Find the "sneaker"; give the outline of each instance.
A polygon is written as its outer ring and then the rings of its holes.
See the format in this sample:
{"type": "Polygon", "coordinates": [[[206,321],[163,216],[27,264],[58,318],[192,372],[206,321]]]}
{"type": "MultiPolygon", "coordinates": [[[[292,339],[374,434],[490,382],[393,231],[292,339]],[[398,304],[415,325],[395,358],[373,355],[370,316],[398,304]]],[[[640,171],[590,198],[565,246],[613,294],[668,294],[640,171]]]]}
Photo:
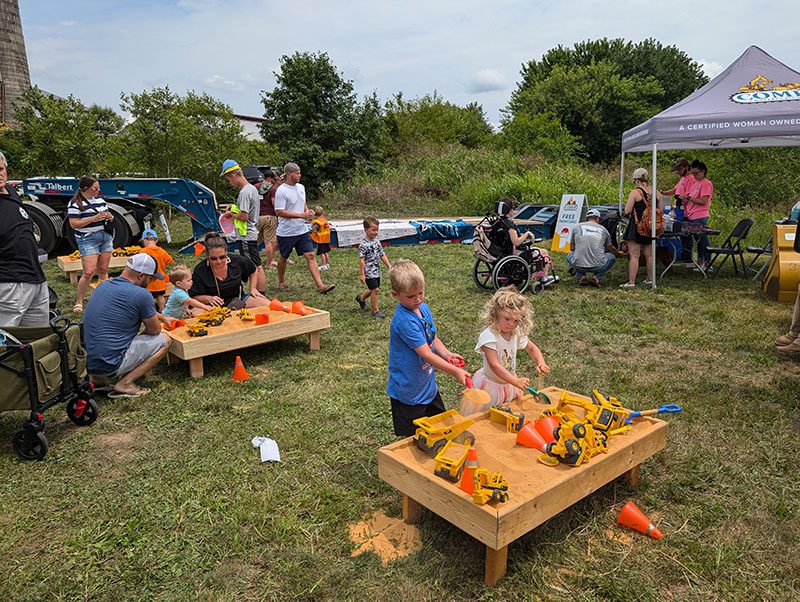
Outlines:
{"type": "Polygon", "coordinates": [[[385,313],[381,311],[376,311],[378,312],[372,312],[372,314],[371,314],[374,319],[381,320],[385,319],[386,317],[385,313]]]}
{"type": "Polygon", "coordinates": [[[323,264],[319,266],[320,271],[321,270],[329,270],[329,264],[323,264]]]}
{"type": "Polygon", "coordinates": [[[794,341],[787,345],[777,347],[777,351],[782,354],[800,354],[800,336],[794,341]]]}
{"type": "Polygon", "coordinates": [[[365,301],[361,300],[360,294],[357,294],[355,298],[355,299],[359,306],[361,310],[366,310],[367,308],[365,301]]]}
{"type": "Polygon", "coordinates": [[[777,347],[784,346],[788,345],[792,343],[799,337],[800,337],[800,333],[788,332],[790,333],[785,334],[774,341],[774,345],[777,347]]]}
{"type": "Polygon", "coordinates": [[[634,288],[636,287],[635,283],[627,283],[627,282],[620,285],[619,288],[634,288]]]}

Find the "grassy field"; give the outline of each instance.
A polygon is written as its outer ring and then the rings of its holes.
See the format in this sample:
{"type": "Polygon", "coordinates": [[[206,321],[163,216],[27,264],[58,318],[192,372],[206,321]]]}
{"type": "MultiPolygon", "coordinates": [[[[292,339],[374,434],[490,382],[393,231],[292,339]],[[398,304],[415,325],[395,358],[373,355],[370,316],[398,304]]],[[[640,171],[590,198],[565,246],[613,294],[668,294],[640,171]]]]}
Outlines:
{"type": "MultiPolygon", "coordinates": [[[[373,321],[352,300],[359,287],[355,250],[334,250],[331,271],[324,276],[338,287],[328,297],[317,296],[303,264],[290,267],[291,296],[330,311],[333,326],[322,334],[322,351],[310,354],[304,337],[242,351],[251,380],[241,385],[231,382],[234,353],[208,358],[203,380],[189,380],[186,366],[161,366],[143,382],[154,392],[138,400],[100,400],[100,418],[91,428],[74,428],[59,407],[45,414],[51,450],[43,463],[20,463],[7,443],[0,450],[0,597],[4,600],[399,600],[657,600],[797,599],[800,588],[800,480],[797,429],[800,419],[800,363],[776,356],[771,341],[788,327],[791,307],[764,299],[756,285],[727,271],[709,282],[692,272],[672,272],[657,290],[619,290],[627,265],[618,263],[601,290],[579,288],[568,279],[532,300],[535,310],[534,337],[554,371],[547,382],[586,394],[594,386],[639,409],[678,402],[686,411],[671,417],[667,448],[642,466],[642,485],[631,491],[620,481],[609,484],[509,546],[509,575],[493,589],[483,585],[483,545],[428,511],[420,524],[422,550],[383,567],[373,554],[352,558],[347,526],[377,511],[399,517],[400,495],[377,478],[376,449],[394,440],[385,390],[389,323],[373,321]],[[613,523],[622,504],[632,498],[666,533],[662,542],[619,530],[613,523]],[[270,436],[280,444],[283,463],[261,465],[249,440],[256,435],[270,436]]],[[[391,260],[407,257],[419,263],[427,275],[427,296],[444,341],[474,364],[479,310],[489,295],[471,282],[472,250],[465,245],[388,248],[391,260]]],[[[50,261],[46,269],[66,308],[71,306],[73,289],[50,261]]],[[[22,413],[0,414],[0,443],[7,442],[24,417],[22,413]]],[[[457,407],[458,387],[449,376],[438,378],[447,407],[457,407]]],[[[395,305],[385,290],[380,301],[390,317],[395,305]]],[[[275,290],[275,274],[269,273],[269,293],[275,290]]],[[[521,371],[533,369],[525,356],[521,371]]],[[[566,277],[564,257],[557,264],[566,277]]]]}

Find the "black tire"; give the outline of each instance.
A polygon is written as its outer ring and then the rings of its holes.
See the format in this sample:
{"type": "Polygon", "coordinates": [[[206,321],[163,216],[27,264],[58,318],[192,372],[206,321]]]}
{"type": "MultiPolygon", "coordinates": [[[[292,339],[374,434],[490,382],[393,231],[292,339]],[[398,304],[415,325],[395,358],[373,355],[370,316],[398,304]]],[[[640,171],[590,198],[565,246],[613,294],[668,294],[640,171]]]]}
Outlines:
{"type": "Polygon", "coordinates": [[[586,434],[586,429],[585,425],[578,423],[573,428],[573,435],[579,439],[585,438],[586,434]]]}
{"type": "Polygon", "coordinates": [[[485,261],[479,259],[475,261],[473,268],[473,279],[476,285],[480,288],[488,290],[492,289],[492,266],[485,261]]]}
{"type": "Polygon", "coordinates": [[[532,284],[531,289],[532,294],[536,295],[540,294],[544,291],[545,287],[543,283],[541,281],[537,281],[532,284]]]}
{"type": "Polygon", "coordinates": [[[34,235],[36,239],[38,247],[45,251],[48,255],[54,251],[58,245],[61,232],[57,225],[61,220],[60,216],[48,207],[32,203],[25,203],[23,206],[30,216],[34,227],[34,235]]]}
{"type": "Polygon", "coordinates": [[[475,443],[475,438],[474,434],[469,431],[465,431],[454,438],[454,442],[464,445],[468,442],[470,447],[473,447],[475,443]]]}
{"type": "Polygon", "coordinates": [[[12,445],[17,456],[22,460],[28,461],[35,460],[41,460],[46,456],[48,449],[48,443],[46,437],[43,432],[34,430],[33,428],[23,428],[15,433],[12,438],[12,445]]]}
{"type": "Polygon", "coordinates": [[[96,421],[98,414],[98,407],[96,403],[93,399],[83,400],[79,398],[74,398],[67,403],[66,410],[68,418],[77,426],[88,426],[96,421]],[[81,416],[76,415],[76,406],[79,401],[84,401],[85,405],[80,415],[81,416]]]}
{"type": "Polygon", "coordinates": [[[462,465],[458,470],[456,474],[455,479],[450,479],[455,483],[459,483],[462,478],[464,470],[464,466],[462,463],[462,465]]]}
{"type": "Polygon", "coordinates": [[[112,223],[114,231],[113,236],[113,244],[114,248],[130,246],[138,242],[138,236],[141,231],[135,219],[134,214],[122,207],[113,203],[107,203],[109,212],[115,217],[112,223]]]}
{"type": "Polygon", "coordinates": [[[433,446],[428,450],[431,456],[435,457],[447,443],[447,440],[441,439],[432,445],[433,446]]]}
{"type": "Polygon", "coordinates": [[[530,266],[520,256],[510,255],[499,260],[493,270],[492,279],[494,288],[498,289],[505,286],[514,285],[520,293],[524,292],[529,284],[531,276],[530,266]]]}

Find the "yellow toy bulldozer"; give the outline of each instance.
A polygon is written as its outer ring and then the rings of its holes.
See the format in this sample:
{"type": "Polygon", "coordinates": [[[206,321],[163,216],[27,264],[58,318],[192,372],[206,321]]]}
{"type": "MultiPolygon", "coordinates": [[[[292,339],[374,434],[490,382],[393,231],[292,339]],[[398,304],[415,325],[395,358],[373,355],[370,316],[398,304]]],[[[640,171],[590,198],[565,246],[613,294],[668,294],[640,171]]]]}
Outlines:
{"type": "Polygon", "coordinates": [[[413,440],[419,449],[435,457],[450,440],[459,443],[469,442],[469,446],[474,445],[475,437],[467,429],[474,424],[473,420],[462,417],[457,410],[449,410],[443,413],[430,417],[425,417],[414,420],[413,424],[417,427],[413,440]]]}
{"type": "Polygon", "coordinates": [[[501,424],[505,424],[507,432],[512,433],[516,433],[524,425],[525,419],[525,414],[521,412],[518,414],[512,412],[509,406],[496,407],[490,407],[490,420],[501,424]]]}
{"type": "Polygon", "coordinates": [[[477,504],[481,505],[486,504],[489,500],[503,503],[509,500],[508,487],[508,483],[499,472],[490,474],[487,469],[479,468],[474,471],[473,478],[474,489],[473,496],[473,501],[477,504]]]}

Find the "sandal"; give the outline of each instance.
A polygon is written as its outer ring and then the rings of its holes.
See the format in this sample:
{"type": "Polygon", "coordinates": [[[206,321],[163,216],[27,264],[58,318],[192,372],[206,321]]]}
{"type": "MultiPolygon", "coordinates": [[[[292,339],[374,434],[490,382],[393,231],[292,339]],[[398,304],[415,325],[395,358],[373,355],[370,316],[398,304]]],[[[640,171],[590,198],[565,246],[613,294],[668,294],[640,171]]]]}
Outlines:
{"type": "Polygon", "coordinates": [[[319,294],[326,294],[335,288],[335,284],[330,284],[317,289],[319,294]]]}
{"type": "Polygon", "coordinates": [[[115,389],[107,394],[110,399],[125,398],[136,398],[150,393],[150,389],[140,387],[136,389],[131,391],[119,391],[115,389]]]}
{"type": "Polygon", "coordinates": [[[73,306],[72,311],[74,313],[82,313],[83,311],[83,304],[81,303],[77,303],[73,306]]]}
{"type": "Polygon", "coordinates": [[[627,282],[620,285],[619,288],[635,288],[637,284],[633,283],[627,283],[627,282]]]}

